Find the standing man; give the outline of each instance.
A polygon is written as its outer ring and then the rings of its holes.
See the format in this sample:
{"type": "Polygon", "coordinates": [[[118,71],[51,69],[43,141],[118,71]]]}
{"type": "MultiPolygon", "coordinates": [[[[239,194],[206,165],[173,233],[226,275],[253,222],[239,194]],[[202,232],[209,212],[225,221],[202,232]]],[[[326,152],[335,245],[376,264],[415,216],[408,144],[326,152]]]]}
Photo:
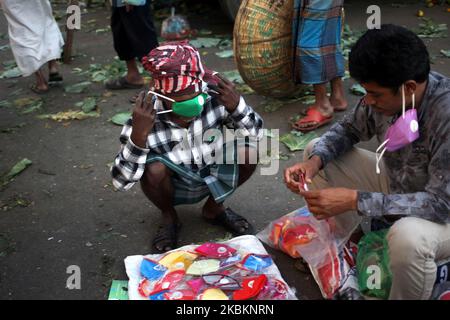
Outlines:
{"type": "Polygon", "coordinates": [[[436,72],[430,72],[429,54],[423,41],[411,31],[396,25],[382,25],[381,29],[368,30],[357,42],[350,53],[349,66],[351,76],[365,88],[367,93],[350,115],[334,125],[318,140],[312,141],[305,151],[304,161],[285,170],[286,185],[293,191],[304,197],[310,211],[320,220],[335,216],[337,223],[345,224],[361,217],[367,217],[390,228],[387,238],[392,276],[390,299],[429,299],[436,279],[437,261],[450,257],[450,79],[436,72]],[[353,146],[359,142],[369,140],[375,136],[382,150],[379,155],[353,146]],[[304,191],[298,178],[303,172],[306,176],[306,180],[312,183],[313,191],[304,191]]]}
{"type": "Polygon", "coordinates": [[[122,0],[112,0],[112,4],[111,27],[113,35],[114,47],[118,55],[120,60],[126,61],[127,68],[127,72],[126,76],[111,80],[106,83],[106,88],[111,90],[130,89],[138,89],[143,87],[144,83],[144,78],[140,75],[136,59],[140,60],[153,49],[158,46],[157,36],[153,22],[150,4],[151,0],[141,0],[145,3],[140,6],[135,6],[127,4],[122,0]]]}

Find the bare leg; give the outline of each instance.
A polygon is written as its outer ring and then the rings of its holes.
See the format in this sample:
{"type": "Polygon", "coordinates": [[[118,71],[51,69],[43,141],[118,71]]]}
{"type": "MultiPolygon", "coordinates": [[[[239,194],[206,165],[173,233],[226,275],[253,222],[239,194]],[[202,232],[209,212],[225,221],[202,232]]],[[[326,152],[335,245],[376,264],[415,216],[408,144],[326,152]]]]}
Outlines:
{"type": "MultiPolygon", "coordinates": [[[[327,88],[325,83],[321,84],[316,84],[312,87],[314,87],[315,99],[315,103],[309,108],[317,109],[324,117],[328,117],[332,116],[334,111],[332,106],[330,100],[327,95],[327,88]]],[[[301,120],[294,125],[298,128],[303,129],[313,128],[317,126],[317,121],[310,121],[306,117],[305,120],[301,120]]]]}
{"type": "Polygon", "coordinates": [[[47,81],[42,71],[40,70],[39,70],[35,72],[36,79],[36,83],[34,86],[34,91],[38,91],[43,92],[48,91],[49,88],[48,85],[47,81]]]}
{"type": "Polygon", "coordinates": [[[48,62],[49,73],[52,74],[58,73],[59,72],[58,67],[57,61],[56,60],[52,60],[48,62]]]}
{"type": "MultiPolygon", "coordinates": [[[[146,196],[157,208],[161,210],[162,215],[163,225],[171,225],[179,223],[177,213],[173,205],[173,195],[174,189],[171,180],[171,171],[163,164],[159,162],[155,162],[147,165],[143,176],[141,180],[141,186],[143,191],[146,196]]],[[[160,241],[155,245],[157,250],[162,251],[173,249],[169,240],[165,241],[160,241]]]]}
{"type": "Polygon", "coordinates": [[[346,99],[345,98],[342,79],[340,77],[333,79],[331,82],[331,91],[332,89],[330,100],[331,104],[333,107],[335,111],[343,111],[347,109],[348,103],[346,99]]]}
{"type": "Polygon", "coordinates": [[[135,59],[127,61],[126,60],[127,69],[127,73],[126,78],[129,83],[140,85],[145,83],[142,77],[139,72],[136,61],[135,59]]]}
{"type": "MultiPolygon", "coordinates": [[[[237,151],[241,154],[239,159],[245,159],[242,164],[239,164],[239,173],[238,186],[240,186],[248,180],[252,175],[256,169],[257,165],[255,164],[250,164],[249,158],[249,152],[252,152],[254,150],[247,147],[241,148],[237,151]]],[[[226,210],[224,206],[223,203],[218,203],[211,197],[209,197],[204,206],[202,212],[203,216],[207,219],[213,219],[226,210]]],[[[245,223],[243,225],[243,229],[247,229],[249,224],[245,223]]]]}

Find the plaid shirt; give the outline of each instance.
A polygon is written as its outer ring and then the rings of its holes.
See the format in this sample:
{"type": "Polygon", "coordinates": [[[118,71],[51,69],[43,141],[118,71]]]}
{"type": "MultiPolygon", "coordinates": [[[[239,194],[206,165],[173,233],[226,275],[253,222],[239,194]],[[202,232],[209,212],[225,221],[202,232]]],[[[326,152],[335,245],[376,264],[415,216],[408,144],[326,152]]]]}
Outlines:
{"type": "MultiPolygon", "coordinates": [[[[242,96],[235,111],[231,115],[223,105],[219,105],[216,100],[209,97],[204,106],[202,114],[191,122],[188,128],[182,128],[170,120],[168,114],[161,114],[157,116],[152,131],[148,136],[146,148],[140,148],[131,141],[132,119],[130,118],[124,126],[120,135],[121,149],[115,159],[111,172],[113,179],[113,185],[120,190],[127,190],[140,180],[144,172],[148,154],[150,153],[164,156],[174,163],[184,165],[188,170],[196,171],[215,163],[215,151],[223,149],[224,137],[218,132],[223,133],[224,126],[238,130],[235,135],[239,138],[249,137],[259,140],[263,135],[263,120],[251,107],[247,105],[242,96]]],[[[165,110],[161,101],[157,99],[154,104],[156,112],[165,110]]]]}

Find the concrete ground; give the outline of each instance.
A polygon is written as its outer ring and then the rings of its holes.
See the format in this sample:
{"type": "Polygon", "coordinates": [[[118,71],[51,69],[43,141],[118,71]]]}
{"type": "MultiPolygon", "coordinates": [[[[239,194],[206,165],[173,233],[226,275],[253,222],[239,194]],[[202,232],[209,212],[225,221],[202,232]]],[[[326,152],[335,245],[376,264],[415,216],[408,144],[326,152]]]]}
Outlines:
{"type": "MultiPolygon", "coordinates": [[[[136,92],[128,90],[105,95],[99,104],[101,117],[79,121],[59,122],[37,119],[38,113],[54,113],[74,108],[74,104],[86,97],[106,94],[102,84],[93,83],[84,94],[65,93],[62,87],[56,87],[41,97],[45,100],[41,111],[23,115],[14,107],[0,107],[0,173],[6,172],[21,158],[29,158],[34,163],[0,192],[0,200],[5,210],[0,211],[0,299],[106,299],[112,279],[127,279],[123,261],[126,256],[149,253],[151,240],[158,224],[159,217],[158,210],[143,196],[138,185],[123,194],[112,189],[108,166],[113,160],[119,148],[118,138],[121,128],[108,121],[115,113],[132,109],[127,99],[136,92]],[[82,273],[81,290],[66,290],[67,267],[71,265],[79,265],[82,273]],[[6,208],[18,199],[26,199],[25,205],[6,208]]],[[[297,152],[286,161],[281,161],[278,175],[262,176],[258,172],[226,202],[237,211],[249,218],[258,231],[271,221],[303,205],[302,199],[289,192],[283,184],[282,169],[302,159],[302,152],[297,152]]],[[[103,33],[89,32],[84,27],[75,35],[75,59],[71,65],[60,65],[65,84],[73,84],[86,80],[86,76],[80,76],[72,72],[73,68],[87,69],[91,63],[110,63],[115,55],[110,32],[103,33]]],[[[202,242],[225,237],[226,231],[205,224],[200,217],[201,204],[180,207],[178,211],[184,225],[180,235],[180,245],[202,242]]],[[[301,273],[294,268],[294,260],[280,252],[269,249],[285,280],[296,289],[299,299],[320,299],[321,295],[312,277],[301,273]]],[[[306,107],[300,103],[286,105],[274,112],[266,113],[260,105],[265,100],[262,96],[251,94],[244,97],[263,117],[267,128],[279,128],[281,134],[289,132],[288,119],[306,107]]],[[[382,11],[382,23],[396,23],[415,29],[420,22],[414,13],[423,6],[421,1],[403,1],[394,6],[390,3],[379,1],[382,11]]],[[[194,28],[212,30],[214,34],[232,34],[233,24],[216,8],[212,6],[204,13],[191,14],[189,20],[194,28]]],[[[0,79],[0,101],[37,96],[28,89],[35,79],[30,78],[0,79]]],[[[366,7],[374,1],[345,1],[348,22],[353,29],[365,29],[366,7]]],[[[426,40],[432,56],[436,55],[432,69],[450,75],[450,60],[439,55],[441,49],[450,49],[448,39],[426,40]]],[[[221,59],[214,54],[218,49],[201,49],[205,64],[218,72],[235,69],[233,58],[221,59]]],[[[82,17],[83,23],[95,18],[94,29],[105,28],[109,23],[109,11],[102,7],[91,10],[82,17]]],[[[440,23],[448,23],[450,15],[442,6],[425,10],[426,16],[440,23]]],[[[0,62],[13,59],[11,50],[0,51],[0,62]]],[[[0,34],[8,33],[4,16],[0,14],[0,34]]],[[[348,93],[349,105],[353,105],[359,98],[348,93]]],[[[345,80],[347,93],[353,81],[345,80]]],[[[8,39],[1,38],[0,46],[8,44],[8,39]]],[[[365,143],[364,147],[373,149],[374,143],[365,143]]],[[[336,115],[336,119],[343,117],[342,113],[336,115]]],[[[60,4],[54,9],[63,10],[60,4]]],[[[320,135],[326,127],[316,132],[320,135]]],[[[287,152],[283,145],[280,150],[287,152]]]]}

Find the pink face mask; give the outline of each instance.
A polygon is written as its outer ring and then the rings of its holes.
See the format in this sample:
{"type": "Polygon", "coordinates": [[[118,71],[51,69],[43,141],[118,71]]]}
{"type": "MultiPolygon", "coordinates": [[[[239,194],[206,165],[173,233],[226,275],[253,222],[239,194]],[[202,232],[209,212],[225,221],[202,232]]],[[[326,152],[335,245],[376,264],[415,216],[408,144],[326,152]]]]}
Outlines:
{"type": "Polygon", "coordinates": [[[417,112],[415,108],[415,94],[412,95],[412,109],[405,112],[405,98],[404,85],[402,85],[402,116],[397,119],[394,124],[391,125],[386,132],[385,137],[385,141],[376,149],[376,173],[380,174],[379,162],[380,162],[386,150],[392,152],[402,148],[419,138],[419,127],[417,117],[417,112]]]}

